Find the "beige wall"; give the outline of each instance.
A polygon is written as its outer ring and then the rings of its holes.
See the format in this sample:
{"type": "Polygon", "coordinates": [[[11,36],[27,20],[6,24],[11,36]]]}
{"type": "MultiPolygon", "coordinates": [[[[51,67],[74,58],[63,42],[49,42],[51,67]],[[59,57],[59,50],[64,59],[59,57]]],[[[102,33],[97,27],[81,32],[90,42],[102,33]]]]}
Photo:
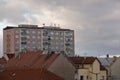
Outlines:
{"type": "Polygon", "coordinates": [[[64,55],[65,54],[60,54],[50,67],[48,69],[52,72],[58,75],[66,80],[74,80],[75,76],[75,68],[72,64],[64,55]]]}
{"type": "Polygon", "coordinates": [[[78,75],[79,73],[78,78],[78,80],[80,80],[80,76],[84,76],[83,79],[84,80],[88,80],[89,78],[90,74],[89,76],[89,70],[87,69],[78,69],[78,75]],[[87,78],[88,76],[88,79],[87,78]]]}
{"type": "Polygon", "coordinates": [[[120,56],[111,66],[111,75],[115,78],[117,79],[115,80],[120,80],[120,56]]]}
{"type": "Polygon", "coordinates": [[[100,73],[100,79],[107,80],[107,74],[106,70],[101,70],[100,73]]]}
{"type": "Polygon", "coordinates": [[[8,53],[11,54],[12,53],[13,55],[14,51],[14,29],[10,29],[8,30],[4,30],[3,33],[3,45],[4,53],[8,53]],[[9,44],[9,46],[6,45],[9,44]],[[8,38],[9,35],[9,40],[8,38]]]}
{"type": "MultiPolygon", "coordinates": [[[[78,69],[78,80],[80,80],[80,76],[84,76],[84,80],[96,80],[100,80],[101,76],[105,76],[106,77],[107,73],[106,75],[106,71],[100,71],[100,64],[98,60],[96,59],[93,64],[84,64],[84,68],[80,69],[78,69]],[[88,79],[87,78],[88,75],[88,79]],[[97,78],[98,79],[96,79],[96,78],[97,78]]],[[[106,80],[106,78],[104,78],[104,80],[106,80]]],[[[81,65],[80,64],[80,66],[81,66],[81,65]]]]}
{"type": "Polygon", "coordinates": [[[92,67],[92,74],[91,72],[92,76],[92,80],[96,80],[97,77],[97,80],[101,79],[100,78],[100,64],[97,59],[96,59],[93,64],[92,67]]]}
{"type": "Polygon", "coordinates": [[[93,73],[100,73],[100,64],[97,59],[96,59],[93,64],[93,73]]]}

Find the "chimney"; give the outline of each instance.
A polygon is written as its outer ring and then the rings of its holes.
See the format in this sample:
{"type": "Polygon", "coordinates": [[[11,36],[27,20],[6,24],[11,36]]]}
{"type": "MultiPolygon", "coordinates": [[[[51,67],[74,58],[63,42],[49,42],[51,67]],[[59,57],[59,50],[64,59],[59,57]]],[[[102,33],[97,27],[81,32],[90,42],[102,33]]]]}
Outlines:
{"type": "Polygon", "coordinates": [[[114,63],[117,59],[117,57],[115,56],[113,56],[113,61],[114,63]]]}
{"type": "Polygon", "coordinates": [[[107,54],[106,57],[109,58],[109,54],[107,54]]]}

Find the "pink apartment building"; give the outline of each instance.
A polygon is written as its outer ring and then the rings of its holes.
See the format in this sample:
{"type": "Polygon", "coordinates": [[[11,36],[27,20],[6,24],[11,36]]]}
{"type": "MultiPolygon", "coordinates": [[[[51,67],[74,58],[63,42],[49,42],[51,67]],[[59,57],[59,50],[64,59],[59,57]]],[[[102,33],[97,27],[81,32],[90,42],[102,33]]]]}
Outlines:
{"type": "Polygon", "coordinates": [[[20,24],[22,25],[18,25],[18,27],[8,26],[7,27],[3,29],[3,45],[4,57],[5,55],[14,54],[16,56],[21,52],[28,51],[39,50],[43,50],[47,52],[51,52],[60,53],[62,51],[64,51],[67,55],[72,56],[74,55],[74,30],[66,29],[62,29],[59,27],[55,27],[49,26],[39,27],[36,25],[24,25],[20,24]]]}

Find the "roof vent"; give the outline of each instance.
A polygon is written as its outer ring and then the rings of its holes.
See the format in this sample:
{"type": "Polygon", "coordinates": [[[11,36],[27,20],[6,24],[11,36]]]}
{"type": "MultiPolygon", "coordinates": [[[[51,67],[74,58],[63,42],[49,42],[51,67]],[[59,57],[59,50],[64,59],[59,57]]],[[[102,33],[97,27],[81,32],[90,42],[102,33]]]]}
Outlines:
{"type": "Polygon", "coordinates": [[[13,73],[12,76],[15,76],[17,74],[13,73]]]}

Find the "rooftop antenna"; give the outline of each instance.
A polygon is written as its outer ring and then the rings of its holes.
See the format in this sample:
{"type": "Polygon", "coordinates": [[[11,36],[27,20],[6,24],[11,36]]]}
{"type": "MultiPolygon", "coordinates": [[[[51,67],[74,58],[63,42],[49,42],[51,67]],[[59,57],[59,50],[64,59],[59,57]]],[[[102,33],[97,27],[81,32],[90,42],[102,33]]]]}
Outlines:
{"type": "Polygon", "coordinates": [[[45,26],[45,23],[41,24],[44,26],[45,26]]]}

